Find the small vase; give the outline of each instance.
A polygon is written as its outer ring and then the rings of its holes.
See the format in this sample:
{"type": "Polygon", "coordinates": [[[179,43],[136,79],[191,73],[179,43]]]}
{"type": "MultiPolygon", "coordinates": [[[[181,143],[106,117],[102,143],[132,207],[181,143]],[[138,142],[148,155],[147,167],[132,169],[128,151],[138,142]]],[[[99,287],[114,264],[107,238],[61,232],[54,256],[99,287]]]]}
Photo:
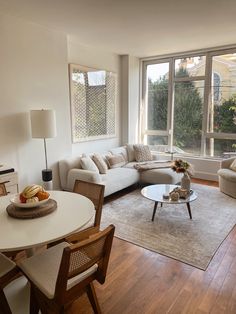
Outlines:
{"type": "Polygon", "coordinates": [[[190,178],[187,172],[184,172],[184,174],[181,180],[181,188],[183,189],[187,189],[185,190],[190,191],[190,178]]]}

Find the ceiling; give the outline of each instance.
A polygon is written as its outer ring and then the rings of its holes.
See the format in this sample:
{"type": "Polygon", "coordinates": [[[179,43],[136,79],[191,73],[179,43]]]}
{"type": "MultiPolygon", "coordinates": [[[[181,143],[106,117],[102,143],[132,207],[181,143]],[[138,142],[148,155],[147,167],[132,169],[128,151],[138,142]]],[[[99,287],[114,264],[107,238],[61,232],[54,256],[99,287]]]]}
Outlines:
{"type": "Polygon", "coordinates": [[[71,36],[72,40],[76,40],[81,44],[120,54],[128,54],[139,57],[144,57],[191,50],[232,44],[236,44],[236,0],[230,0],[144,0],[46,0],[0,0],[0,12],[19,17],[44,26],[61,31],[71,36]]]}

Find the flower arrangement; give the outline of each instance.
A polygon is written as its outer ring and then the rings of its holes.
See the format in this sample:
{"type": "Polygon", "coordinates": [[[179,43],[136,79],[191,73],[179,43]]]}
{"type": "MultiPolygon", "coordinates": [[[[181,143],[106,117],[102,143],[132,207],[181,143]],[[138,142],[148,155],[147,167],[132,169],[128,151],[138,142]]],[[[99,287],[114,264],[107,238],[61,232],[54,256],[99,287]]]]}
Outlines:
{"type": "Polygon", "coordinates": [[[193,170],[191,164],[186,161],[185,161],[181,159],[176,159],[173,163],[171,167],[173,171],[177,172],[178,173],[186,173],[191,176],[193,175],[193,170]]]}

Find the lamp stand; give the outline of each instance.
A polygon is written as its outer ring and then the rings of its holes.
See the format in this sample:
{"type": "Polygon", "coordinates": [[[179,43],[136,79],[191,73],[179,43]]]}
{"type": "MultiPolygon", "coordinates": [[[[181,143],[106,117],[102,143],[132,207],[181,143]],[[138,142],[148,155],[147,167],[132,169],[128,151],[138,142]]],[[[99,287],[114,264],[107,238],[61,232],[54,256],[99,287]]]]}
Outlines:
{"type": "Polygon", "coordinates": [[[42,172],[43,188],[46,190],[51,190],[53,189],[52,178],[52,170],[50,169],[48,169],[47,155],[47,151],[46,140],[44,137],[44,149],[45,155],[46,169],[43,169],[42,172]]]}

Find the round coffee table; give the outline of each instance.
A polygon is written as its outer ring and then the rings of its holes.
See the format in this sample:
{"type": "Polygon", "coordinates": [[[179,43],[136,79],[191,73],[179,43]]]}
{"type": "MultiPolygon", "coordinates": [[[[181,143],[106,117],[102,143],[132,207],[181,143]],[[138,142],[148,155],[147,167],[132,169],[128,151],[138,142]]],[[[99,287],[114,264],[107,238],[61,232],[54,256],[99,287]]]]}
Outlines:
{"type": "Polygon", "coordinates": [[[181,198],[177,201],[173,201],[169,198],[166,199],[162,197],[164,194],[168,194],[177,187],[177,185],[163,184],[155,184],[157,185],[153,185],[147,186],[141,190],[141,193],[144,197],[154,201],[155,202],[152,217],[152,221],[154,221],[155,216],[158,204],[160,202],[162,207],[163,202],[164,203],[171,204],[184,204],[184,202],[187,206],[188,211],[190,219],[192,219],[192,215],[190,206],[190,202],[191,202],[197,199],[197,195],[193,190],[192,193],[186,199],[182,198],[181,198]]]}

